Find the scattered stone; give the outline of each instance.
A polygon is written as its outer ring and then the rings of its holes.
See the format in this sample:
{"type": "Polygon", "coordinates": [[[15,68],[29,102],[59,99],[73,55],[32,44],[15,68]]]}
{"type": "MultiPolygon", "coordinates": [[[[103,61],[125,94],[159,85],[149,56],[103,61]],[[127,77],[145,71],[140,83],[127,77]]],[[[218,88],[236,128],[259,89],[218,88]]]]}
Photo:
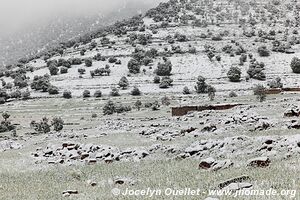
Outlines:
{"type": "Polygon", "coordinates": [[[122,184],[130,185],[134,185],[136,181],[133,180],[133,179],[125,177],[118,177],[114,179],[114,184],[115,184],[124,185],[122,184]]]}
{"type": "Polygon", "coordinates": [[[95,186],[98,184],[96,182],[91,180],[87,180],[87,184],[94,187],[95,186]]]}
{"type": "Polygon", "coordinates": [[[223,182],[218,185],[219,188],[222,189],[231,184],[232,183],[241,183],[245,181],[250,180],[250,177],[246,175],[243,175],[243,176],[232,178],[227,180],[223,182]]]}
{"type": "Polygon", "coordinates": [[[254,158],[248,161],[248,166],[257,167],[268,167],[271,162],[269,158],[267,157],[256,157],[258,158],[254,158]]]}
{"type": "Polygon", "coordinates": [[[235,191],[240,190],[248,188],[251,188],[253,185],[251,183],[243,182],[241,183],[231,183],[227,186],[221,189],[224,189],[222,190],[235,191]]]}
{"type": "Polygon", "coordinates": [[[213,165],[215,163],[215,159],[211,157],[209,158],[207,158],[201,161],[200,160],[199,168],[204,169],[210,169],[213,165]]]}
{"type": "Polygon", "coordinates": [[[284,112],[284,116],[287,117],[299,117],[300,115],[300,108],[297,106],[292,106],[294,107],[290,108],[284,112]]]}
{"type": "Polygon", "coordinates": [[[207,132],[213,132],[217,130],[217,128],[215,124],[209,123],[210,124],[205,124],[202,130],[204,133],[204,131],[207,132]]]}

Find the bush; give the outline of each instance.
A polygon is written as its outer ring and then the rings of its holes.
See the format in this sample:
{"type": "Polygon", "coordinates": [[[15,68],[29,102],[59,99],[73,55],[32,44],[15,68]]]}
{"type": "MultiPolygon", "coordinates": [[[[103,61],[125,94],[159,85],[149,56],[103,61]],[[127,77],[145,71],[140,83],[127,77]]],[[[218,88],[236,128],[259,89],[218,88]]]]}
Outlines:
{"type": "Polygon", "coordinates": [[[170,76],[171,74],[172,68],[172,64],[169,60],[165,60],[165,62],[163,63],[158,63],[157,70],[156,69],[156,74],[159,76],[170,76]]]}
{"type": "Polygon", "coordinates": [[[111,114],[115,113],[116,109],[116,107],[114,103],[110,100],[111,101],[109,101],[104,105],[103,110],[103,114],[106,115],[113,115],[111,114]]]}
{"type": "Polygon", "coordinates": [[[265,101],[266,99],[266,88],[262,85],[257,85],[253,88],[253,92],[255,96],[256,94],[256,98],[261,102],[265,101]]]}
{"type": "Polygon", "coordinates": [[[85,66],[90,67],[93,65],[92,59],[91,58],[87,58],[83,61],[85,62],[85,66]]]}
{"type": "Polygon", "coordinates": [[[22,92],[22,99],[25,100],[29,99],[31,95],[29,90],[27,89],[26,91],[22,92]]]}
{"type": "Polygon", "coordinates": [[[163,89],[166,88],[170,88],[168,87],[172,86],[173,80],[169,77],[167,76],[162,78],[160,83],[159,86],[159,87],[163,89]]]}
{"type": "Polygon", "coordinates": [[[129,85],[129,81],[128,80],[124,75],[120,80],[118,84],[123,90],[126,89],[129,85]]]}
{"type": "Polygon", "coordinates": [[[59,91],[57,87],[52,85],[50,87],[49,85],[48,92],[51,96],[52,95],[59,94],[59,91]]]}
{"type": "Polygon", "coordinates": [[[110,95],[113,96],[120,96],[119,90],[117,88],[113,87],[111,90],[110,95]]]}
{"type": "Polygon", "coordinates": [[[20,99],[22,96],[22,94],[20,90],[17,90],[13,92],[9,95],[10,97],[11,98],[16,99],[20,99]]]}
{"type": "Polygon", "coordinates": [[[264,72],[263,73],[264,67],[264,63],[261,63],[255,62],[251,64],[250,64],[249,68],[247,72],[250,78],[256,79],[259,80],[265,80],[266,78],[266,76],[264,72]]]}
{"type": "Polygon", "coordinates": [[[83,74],[87,71],[83,68],[79,68],[78,71],[78,73],[82,75],[83,74]]]}
{"type": "Polygon", "coordinates": [[[83,94],[83,98],[87,98],[91,97],[90,92],[89,90],[84,90],[83,94]]]}
{"type": "Polygon", "coordinates": [[[295,56],[292,60],[290,65],[292,69],[293,73],[300,73],[300,59],[296,57],[295,56]]]}
{"type": "Polygon", "coordinates": [[[129,72],[135,74],[140,73],[140,64],[136,59],[132,59],[128,62],[128,66],[129,72]]]}
{"type": "Polygon", "coordinates": [[[68,73],[68,68],[66,67],[61,67],[60,72],[61,74],[65,74],[68,73]]]}
{"type": "Polygon", "coordinates": [[[14,79],[14,84],[15,86],[20,88],[24,88],[28,86],[27,79],[25,75],[17,75],[14,79]]]}
{"type": "Polygon", "coordinates": [[[66,89],[63,93],[63,98],[67,99],[71,99],[72,98],[72,94],[71,91],[67,90],[66,89]]]}
{"type": "Polygon", "coordinates": [[[31,129],[32,128],[39,133],[47,133],[51,131],[50,127],[51,129],[51,127],[48,123],[49,120],[45,117],[38,123],[34,121],[33,120],[30,124],[31,129]]]}
{"type": "Polygon", "coordinates": [[[190,94],[191,94],[191,91],[190,90],[186,85],[183,89],[183,94],[187,95],[190,94]]]}
{"type": "Polygon", "coordinates": [[[64,121],[60,118],[55,117],[54,119],[53,117],[51,124],[53,127],[54,131],[58,131],[57,132],[62,130],[63,129],[64,121]]]}
{"type": "Polygon", "coordinates": [[[156,101],[151,104],[151,108],[154,112],[155,111],[159,110],[160,106],[158,101],[156,101]]]}
{"type": "Polygon", "coordinates": [[[196,84],[195,89],[198,94],[203,93],[207,93],[208,85],[206,82],[206,79],[204,77],[200,76],[197,78],[197,80],[196,84]]]}
{"type": "Polygon", "coordinates": [[[50,75],[57,75],[57,74],[59,71],[58,67],[54,65],[50,65],[49,67],[50,75]]]}
{"type": "Polygon", "coordinates": [[[162,105],[170,106],[168,105],[172,104],[170,102],[170,98],[166,97],[168,96],[163,96],[165,97],[162,97],[161,101],[162,105]]]}
{"type": "Polygon", "coordinates": [[[100,90],[96,90],[94,94],[94,97],[98,98],[102,96],[102,92],[100,90]]]}
{"type": "Polygon", "coordinates": [[[138,110],[139,112],[142,106],[142,102],[139,100],[137,100],[134,105],[138,110]]]}
{"type": "Polygon", "coordinates": [[[213,101],[215,97],[215,95],[216,89],[212,86],[210,84],[207,88],[208,98],[209,96],[210,101],[213,101]]]}
{"type": "Polygon", "coordinates": [[[142,95],[141,94],[141,92],[137,86],[134,86],[133,90],[131,91],[131,95],[136,96],[142,95]]]}
{"type": "Polygon", "coordinates": [[[229,97],[232,98],[237,97],[237,94],[233,91],[232,90],[229,94],[229,97]]]}
{"type": "Polygon", "coordinates": [[[159,76],[155,76],[153,81],[155,84],[159,84],[160,82],[160,77],[159,76]]]}
{"type": "Polygon", "coordinates": [[[15,128],[15,126],[11,124],[10,120],[9,122],[10,114],[6,112],[5,112],[1,114],[3,115],[2,116],[4,120],[2,122],[1,120],[0,127],[0,133],[14,130],[15,128]]]}
{"type": "Polygon", "coordinates": [[[231,82],[239,82],[241,77],[241,70],[237,67],[231,67],[228,72],[227,75],[227,76],[231,82]]]}
{"type": "Polygon", "coordinates": [[[276,77],[276,78],[268,83],[269,87],[272,88],[283,88],[283,84],[281,82],[281,78],[280,77],[276,77]]]}
{"type": "Polygon", "coordinates": [[[117,58],[113,57],[110,57],[108,60],[109,63],[116,63],[117,62],[117,58]]]}
{"type": "Polygon", "coordinates": [[[261,57],[266,57],[270,55],[270,53],[266,46],[261,46],[258,48],[258,52],[261,57]]]}

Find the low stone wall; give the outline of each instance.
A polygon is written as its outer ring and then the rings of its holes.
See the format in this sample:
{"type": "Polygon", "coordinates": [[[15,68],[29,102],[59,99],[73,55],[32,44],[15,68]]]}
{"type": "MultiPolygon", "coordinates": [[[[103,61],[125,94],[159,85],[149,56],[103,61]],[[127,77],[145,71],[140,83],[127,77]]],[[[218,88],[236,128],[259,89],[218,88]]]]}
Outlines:
{"type": "Polygon", "coordinates": [[[213,110],[225,110],[233,108],[237,106],[244,105],[242,104],[225,104],[221,105],[217,105],[199,106],[190,106],[176,107],[172,107],[172,116],[182,116],[187,114],[188,112],[192,111],[196,111],[213,110]]]}

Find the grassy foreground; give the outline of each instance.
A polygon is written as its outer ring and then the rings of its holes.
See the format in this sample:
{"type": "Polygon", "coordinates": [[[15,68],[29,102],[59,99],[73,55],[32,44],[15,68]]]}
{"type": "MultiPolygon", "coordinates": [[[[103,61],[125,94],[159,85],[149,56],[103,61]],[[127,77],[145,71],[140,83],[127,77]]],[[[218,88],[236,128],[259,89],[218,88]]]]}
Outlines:
{"type": "MultiPolygon", "coordinates": [[[[1,199],[23,199],[64,199],[68,198],[75,199],[148,199],[142,196],[113,196],[111,190],[118,187],[122,192],[127,189],[147,189],[148,187],[152,189],[181,188],[201,189],[204,193],[209,189],[215,188],[218,183],[230,178],[246,174],[252,178],[250,182],[260,189],[288,189],[299,190],[299,169],[291,166],[299,164],[292,160],[287,161],[285,165],[278,163],[273,163],[268,169],[233,168],[216,172],[201,171],[197,169],[198,162],[194,160],[187,160],[183,161],[146,161],[135,163],[124,162],[108,164],[103,164],[88,166],[73,166],[69,167],[57,166],[42,170],[37,170],[22,172],[12,172],[8,170],[0,172],[0,195],[1,199]],[[130,177],[137,181],[133,186],[129,185],[115,185],[112,180],[118,176],[130,177]],[[62,192],[67,189],[78,190],[79,194],[68,197],[63,197],[62,192]],[[87,180],[93,180],[97,182],[97,186],[93,187],[87,184],[87,180]]],[[[155,196],[149,199],[205,199],[208,193],[197,196],[155,196]]],[[[265,197],[258,196],[244,199],[291,199],[288,197],[273,196],[265,197]]],[[[223,197],[220,199],[232,199],[232,197],[223,197]]],[[[299,199],[300,195],[297,193],[295,199],[299,199]]],[[[241,196],[236,199],[243,199],[241,196]]]]}

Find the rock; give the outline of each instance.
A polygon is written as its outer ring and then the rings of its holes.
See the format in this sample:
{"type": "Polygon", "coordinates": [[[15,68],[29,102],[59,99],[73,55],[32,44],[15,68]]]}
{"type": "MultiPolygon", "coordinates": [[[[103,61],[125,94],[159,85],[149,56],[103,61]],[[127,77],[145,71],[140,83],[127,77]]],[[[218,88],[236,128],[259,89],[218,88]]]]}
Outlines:
{"type": "Polygon", "coordinates": [[[78,194],[78,191],[76,190],[65,190],[67,191],[63,191],[62,194],[68,196],[70,196],[72,194],[78,194]]]}
{"type": "Polygon", "coordinates": [[[86,160],[86,163],[89,164],[96,164],[97,162],[97,160],[95,159],[90,159],[86,160]]]}
{"type": "Polygon", "coordinates": [[[247,165],[249,166],[256,167],[265,167],[269,166],[269,165],[271,162],[269,158],[267,157],[256,157],[258,158],[254,158],[249,160],[247,165]]]}
{"type": "Polygon", "coordinates": [[[97,183],[95,181],[89,180],[87,182],[88,185],[93,186],[93,187],[97,185],[97,183]]]}
{"type": "Polygon", "coordinates": [[[258,131],[266,130],[271,127],[270,123],[264,120],[260,120],[258,124],[255,125],[255,130],[258,131]]]}
{"type": "Polygon", "coordinates": [[[202,130],[203,132],[207,131],[205,132],[213,132],[217,130],[217,128],[215,124],[208,123],[210,124],[205,124],[202,130]]]}
{"type": "Polygon", "coordinates": [[[210,169],[213,165],[215,163],[215,159],[211,157],[204,159],[200,161],[199,168],[204,169],[210,169]]]}
{"type": "Polygon", "coordinates": [[[297,106],[292,106],[294,107],[290,108],[284,112],[284,116],[287,117],[299,117],[300,115],[300,108],[297,106]]]}
{"type": "Polygon", "coordinates": [[[203,200],[220,200],[217,198],[208,197],[203,200]]]}
{"type": "Polygon", "coordinates": [[[217,171],[221,169],[225,169],[230,167],[233,166],[233,162],[228,159],[224,160],[223,160],[215,162],[212,168],[213,171],[217,171]]]}
{"type": "Polygon", "coordinates": [[[213,158],[210,157],[210,158],[205,159],[200,162],[199,167],[199,168],[204,169],[211,169],[212,171],[216,171],[221,169],[225,169],[230,167],[234,164],[229,159],[223,160],[218,161],[213,158]]]}
{"type": "Polygon", "coordinates": [[[222,189],[222,190],[235,191],[244,189],[249,188],[251,188],[253,185],[251,183],[243,182],[241,183],[231,183],[227,186],[223,188],[222,189]]]}
{"type": "Polygon", "coordinates": [[[133,179],[125,177],[118,177],[114,179],[114,184],[115,184],[124,185],[122,184],[130,185],[134,185],[135,183],[135,181],[133,179]]]}
{"type": "Polygon", "coordinates": [[[250,177],[246,175],[243,175],[243,176],[232,178],[227,180],[223,182],[218,185],[219,188],[222,189],[231,184],[232,183],[240,183],[245,181],[250,180],[250,177]]]}

